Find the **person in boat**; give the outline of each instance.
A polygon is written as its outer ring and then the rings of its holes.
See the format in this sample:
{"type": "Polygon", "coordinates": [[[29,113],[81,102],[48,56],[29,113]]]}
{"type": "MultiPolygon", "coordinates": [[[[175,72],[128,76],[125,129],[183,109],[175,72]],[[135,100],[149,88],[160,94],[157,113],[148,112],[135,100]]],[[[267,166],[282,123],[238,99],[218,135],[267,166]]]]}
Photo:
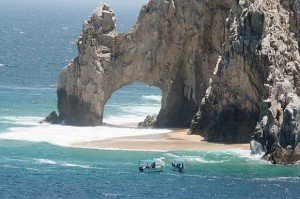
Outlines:
{"type": "Polygon", "coordinates": [[[152,164],[152,168],[155,168],[156,167],[156,163],[154,161],[152,164]]]}
{"type": "Polygon", "coordinates": [[[177,167],[179,170],[179,172],[182,172],[184,168],[184,164],[183,163],[179,163],[177,166],[177,167]]]}

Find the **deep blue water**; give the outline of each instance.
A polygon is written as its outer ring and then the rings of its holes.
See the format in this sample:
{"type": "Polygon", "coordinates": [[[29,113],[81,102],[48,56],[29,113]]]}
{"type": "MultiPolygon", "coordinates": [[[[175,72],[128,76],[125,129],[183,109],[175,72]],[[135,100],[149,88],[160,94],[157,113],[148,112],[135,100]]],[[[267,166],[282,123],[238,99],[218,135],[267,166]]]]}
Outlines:
{"type": "MultiPolygon", "coordinates": [[[[47,143],[34,143],[26,141],[6,140],[0,140],[0,198],[205,198],[300,198],[300,166],[278,166],[269,164],[249,155],[249,151],[234,150],[211,152],[206,151],[182,152],[178,151],[164,152],[113,151],[105,150],[80,149],[55,146],[47,143]],[[152,174],[138,173],[137,162],[142,159],[163,158],[167,166],[165,172],[152,174]],[[186,171],[182,174],[172,172],[169,165],[173,158],[181,156],[186,161],[186,171]]],[[[77,54],[76,41],[80,33],[83,22],[92,12],[100,2],[95,0],[88,1],[84,0],[0,0],[0,135],[14,133],[20,126],[25,133],[31,132],[37,122],[56,108],[56,83],[60,70],[77,54]]],[[[159,111],[161,90],[138,83],[115,92],[105,108],[105,120],[110,121],[131,121],[159,111]]],[[[128,31],[137,18],[139,9],[146,0],[111,0],[107,1],[116,12],[118,32],[128,31]]],[[[45,133],[42,129],[40,133],[45,133]]]]}

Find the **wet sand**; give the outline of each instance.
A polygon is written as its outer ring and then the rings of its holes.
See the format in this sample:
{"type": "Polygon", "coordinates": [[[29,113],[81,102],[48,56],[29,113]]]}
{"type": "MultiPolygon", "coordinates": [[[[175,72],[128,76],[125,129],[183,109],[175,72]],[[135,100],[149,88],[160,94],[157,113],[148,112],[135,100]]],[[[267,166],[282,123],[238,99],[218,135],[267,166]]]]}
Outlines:
{"type": "Polygon", "coordinates": [[[155,150],[162,151],[185,150],[195,150],[216,151],[230,149],[238,149],[249,150],[249,144],[228,144],[210,143],[205,141],[203,137],[196,135],[187,135],[188,129],[176,129],[170,133],[138,136],[122,137],[96,141],[76,143],[72,145],[75,147],[93,148],[104,149],[116,149],[139,150],[151,151],[155,150]]]}

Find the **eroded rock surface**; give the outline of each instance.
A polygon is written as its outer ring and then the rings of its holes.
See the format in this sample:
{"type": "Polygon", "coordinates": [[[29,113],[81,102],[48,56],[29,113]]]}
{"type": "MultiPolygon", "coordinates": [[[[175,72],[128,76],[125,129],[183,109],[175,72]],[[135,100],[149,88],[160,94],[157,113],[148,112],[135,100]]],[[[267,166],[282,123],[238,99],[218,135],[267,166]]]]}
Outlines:
{"type": "Polygon", "coordinates": [[[126,85],[136,82],[143,82],[160,88],[163,94],[162,107],[157,119],[157,127],[191,127],[191,133],[204,135],[208,141],[227,142],[249,142],[255,131],[253,146],[261,146],[266,153],[265,157],[274,162],[284,164],[293,163],[300,159],[299,131],[300,117],[300,81],[299,77],[300,67],[299,47],[300,37],[300,0],[201,0],[151,0],[142,9],[137,23],[129,33],[115,33],[115,13],[106,5],[97,8],[91,18],[85,22],[83,31],[78,41],[78,55],[61,73],[58,85],[58,107],[60,116],[66,124],[79,125],[101,125],[105,104],[113,92],[126,85]]]}
{"type": "Polygon", "coordinates": [[[97,8],[91,18],[85,22],[83,31],[78,41],[78,56],[61,73],[58,85],[58,106],[59,112],[67,124],[78,125],[101,125],[104,107],[112,93],[121,87],[136,82],[144,82],[150,85],[159,87],[163,92],[162,108],[158,116],[157,127],[189,127],[194,114],[198,111],[198,105],[205,93],[213,70],[221,51],[221,47],[224,42],[224,37],[221,33],[225,32],[225,20],[228,15],[231,5],[231,1],[172,1],[152,0],[142,8],[137,24],[129,33],[119,34],[115,32],[115,19],[113,11],[107,5],[97,8]]]}
{"type": "Polygon", "coordinates": [[[248,141],[255,130],[254,140],[260,143],[266,152],[266,157],[275,163],[286,164],[295,162],[299,158],[299,113],[300,109],[299,98],[299,76],[300,68],[299,45],[299,1],[279,1],[275,0],[263,1],[241,1],[233,7],[227,20],[226,40],[223,46],[220,63],[216,67],[216,71],[198,112],[192,122],[191,131],[203,133],[208,140],[233,142],[234,141],[248,141]]]}

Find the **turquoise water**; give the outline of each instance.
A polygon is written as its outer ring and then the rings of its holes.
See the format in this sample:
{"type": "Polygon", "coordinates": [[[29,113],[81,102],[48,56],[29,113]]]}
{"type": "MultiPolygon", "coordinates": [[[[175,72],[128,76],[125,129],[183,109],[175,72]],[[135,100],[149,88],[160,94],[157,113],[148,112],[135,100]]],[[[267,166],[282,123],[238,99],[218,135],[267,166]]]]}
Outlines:
{"type": "MultiPolygon", "coordinates": [[[[251,157],[248,151],[236,150],[213,152],[143,152],[133,151],[80,149],[57,146],[42,142],[17,141],[22,134],[29,134],[28,140],[32,140],[37,133],[47,136],[51,133],[51,127],[39,127],[37,122],[56,108],[56,83],[59,72],[76,54],[76,41],[81,29],[83,22],[100,2],[95,0],[42,0],[12,0],[8,1],[0,0],[0,194],[0,198],[180,198],[299,198],[300,194],[300,171],[299,166],[276,166],[262,161],[257,157],[251,157]],[[138,173],[137,164],[140,159],[163,158],[167,166],[165,172],[152,174],[138,173]],[[170,166],[172,159],[181,156],[186,161],[186,171],[182,174],[172,172],[170,166]],[[1,135],[13,134],[16,140],[3,140],[1,135]]],[[[149,114],[158,113],[160,107],[161,91],[138,82],[115,92],[105,108],[105,122],[110,123],[121,123],[139,120],[149,114]]],[[[105,1],[110,4],[117,14],[118,31],[127,31],[137,18],[139,9],[145,1],[135,0],[128,1],[118,0],[105,1]]],[[[111,133],[117,130],[110,128],[111,133]]],[[[65,128],[61,127],[63,133],[65,128]]]]}
{"type": "Polygon", "coordinates": [[[172,198],[201,198],[205,197],[212,198],[299,198],[299,181],[297,168],[290,166],[276,166],[241,157],[238,151],[234,152],[151,152],[105,151],[82,149],[62,148],[48,144],[38,143],[34,144],[26,142],[2,141],[1,145],[0,176],[1,180],[0,193],[1,198],[11,197],[46,198],[50,197],[65,198],[172,198]],[[138,173],[137,162],[146,157],[152,157],[163,158],[168,165],[163,173],[138,173]],[[182,156],[186,162],[186,171],[182,174],[172,172],[169,165],[175,156],[182,156]]]}

